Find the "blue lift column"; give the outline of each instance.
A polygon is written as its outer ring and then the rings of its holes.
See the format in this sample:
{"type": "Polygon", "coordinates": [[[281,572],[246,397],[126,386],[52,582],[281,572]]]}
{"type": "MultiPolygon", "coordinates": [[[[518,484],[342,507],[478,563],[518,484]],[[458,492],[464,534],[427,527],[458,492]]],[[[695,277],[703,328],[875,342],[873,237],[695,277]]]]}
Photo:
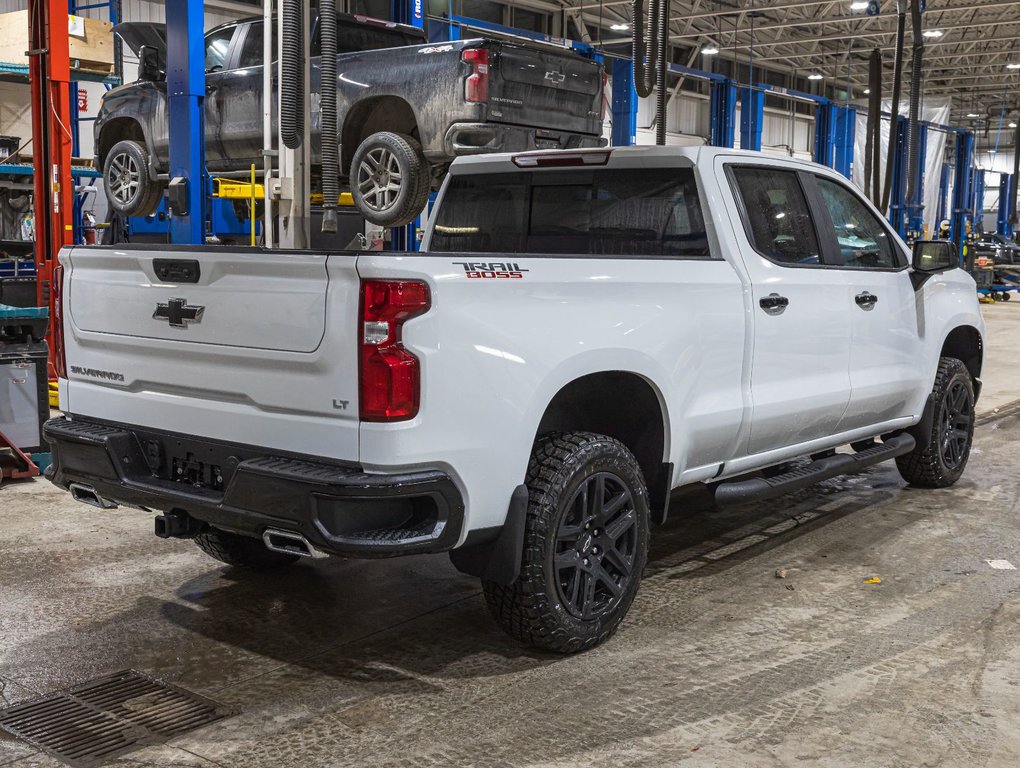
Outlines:
{"type": "Polygon", "coordinates": [[[764,103],[764,93],[760,90],[750,86],[740,88],[741,115],[740,120],[740,129],[741,149],[748,150],[761,151],[761,146],[764,103]]]}
{"type": "Polygon", "coordinates": [[[943,163],[940,174],[939,196],[937,214],[937,224],[941,226],[941,222],[947,219],[947,199],[949,195],[950,181],[950,163],[943,163]]]}
{"type": "Polygon", "coordinates": [[[889,219],[890,223],[901,237],[906,237],[906,209],[907,145],[907,141],[909,121],[901,119],[897,123],[897,129],[896,136],[889,139],[896,141],[893,162],[891,191],[889,213],[889,219]]]}
{"type": "Polygon", "coordinates": [[[612,146],[630,146],[636,144],[637,115],[638,101],[633,82],[633,66],[630,60],[613,58],[612,63],[612,111],[612,127],[611,142],[612,146]]]}
{"type": "Polygon", "coordinates": [[[712,80],[710,95],[710,138],[712,146],[730,148],[734,148],[735,136],[734,117],[736,113],[737,95],[737,88],[735,83],[730,79],[712,80]]]}
{"type": "Polygon", "coordinates": [[[170,229],[171,242],[178,244],[200,244],[204,242],[207,184],[204,161],[204,107],[205,85],[204,38],[204,8],[202,0],[166,0],[167,72],[167,90],[169,98],[169,153],[171,218],[170,229]]]}
{"type": "Polygon", "coordinates": [[[832,167],[848,179],[852,177],[856,127],[856,110],[852,107],[835,107],[835,132],[834,155],[832,167]]]}
{"type": "Polygon", "coordinates": [[[1009,206],[1013,185],[1016,181],[1012,174],[1000,173],[999,200],[997,216],[997,233],[1008,238],[1012,237],[1014,228],[1011,222],[1011,212],[1009,206]]]}
{"type": "Polygon", "coordinates": [[[954,155],[955,175],[952,198],[951,238],[957,245],[959,255],[963,258],[963,250],[966,233],[966,221],[970,213],[972,178],[972,170],[971,163],[974,147],[974,134],[965,131],[957,134],[954,155]]]}
{"type": "Polygon", "coordinates": [[[833,158],[836,135],[837,107],[829,101],[817,103],[815,119],[815,137],[813,158],[814,162],[830,167],[835,167],[833,158]]]}
{"type": "Polygon", "coordinates": [[[985,171],[974,171],[973,178],[973,197],[970,203],[971,212],[971,228],[972,232],[977,232],[983,230],[983,215],[984,201],[986,189],[986,176],[985,171]]]}
{"type": "Polygon", "coordinates": [[[906,201],[907,227],[907,239],[918,239],[922,238],[924,205],[925,160],[927,153],[927,145],[928,129],[927,125],[922,123],[918,128],[918,156],[919,160],[914,185],[914,198],[906,201]]]}

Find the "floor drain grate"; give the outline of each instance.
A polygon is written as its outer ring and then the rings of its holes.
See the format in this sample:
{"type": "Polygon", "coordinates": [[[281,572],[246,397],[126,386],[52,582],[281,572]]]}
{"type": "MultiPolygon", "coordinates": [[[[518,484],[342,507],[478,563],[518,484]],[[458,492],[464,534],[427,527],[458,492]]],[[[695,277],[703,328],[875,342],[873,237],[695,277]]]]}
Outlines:
{"type": "Polygon", "coordinates": [[[14,735],[77,768],[87,768],[139,747],[165,741],[180,734],[226,717],[231,713],[213,701],[176,687],[162,683],[133,670],[128,670],[82,684],[67,691],[0,710],[0,727],[14,735]]]}

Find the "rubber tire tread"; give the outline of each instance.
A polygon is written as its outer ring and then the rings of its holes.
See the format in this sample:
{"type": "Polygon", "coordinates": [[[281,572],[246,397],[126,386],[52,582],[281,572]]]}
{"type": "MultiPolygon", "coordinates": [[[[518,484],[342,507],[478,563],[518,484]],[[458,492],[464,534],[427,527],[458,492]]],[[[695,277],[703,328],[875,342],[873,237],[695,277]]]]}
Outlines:
{"type": "Polygon", "coordinates": [[[431,187],[431,177],[430,168],[419,141],[407,135],[384,131],[371,134],[358,147],[352,159],[350,171],[350,188],[356,207],[366,220],[376,225],[386,227],[399,227],[411,222],[425,209],[431,187]],[[368,207],[357,184],[358,170],[364,154],[379,145],[383,145],[396,156],[402,172],[411,182],[407,192],[402,193],[388,211],[381,214],[368,207]]]}
{"type": "Polygon", "coordinates": [[[647,558],[650,514],[646,484],[638,463],[626,446],[611,437],[586,432],[548,434],[537,439],[529,464],[526,481],[529,492],[529,499],[521,573],[516,582],[506,586],[482,579],[483,591],[490,614],[505,631],[519,641],[544,650],[560,653],[573,653],[587,650],[605,641],[615,633],[633,602],[647,558]],[[633,576],[621,601],[611,613],[585,623],[569,615],[555,596],[555,586],[548,583],[543,566],[550,536],[554,539],[561,512],[559,505],[568,501],[566,492],[591,460],[608,460],[616,465],[613,470],[628,469],[632,477],[631,489],[638,514],[638,543],[633,576]]]}
{"type": "Polygon", "coordinates": [[[195,537],[194,541],[201,550],[210,556],[228,565],[253,570],[268,570],[292,564],[300,558],[295,555],[289,555],[272,551],[266,548],[261,539],[236,534],[211,527],[209,530],[195,537]]]}
{"type": "Polygon", "coordinates": [[[974,420],[974,399],[973,380],[964,363],[958,359],[949,357],[941,357],[938,367],[933,390],[938,402],[932,423],[931,432],[925,446],[919,446],[909,453],[896,458],[897,468],[902,478],[912,485],[926,488],[943,488],[951,486],[961,477],[969,459],[970,445],[960,467],[952,471],[944,465],[941,455],[939,439],[939,411],[943,399],[953,381],[961,377],[965,380],[970,393],[972,407],[970,429],[970,441],[973,442],[974,420]]]}
{"type": "Polygon", "coordinates": [[[109,204],[112,209],[123,216],[147,216],[153,214],[158,206],[163,194],[163,186],[149,177],[149,152],[143,144],[131,139],[125,139],[116,143],[107,154],[103,169],[103,183],[109,204]],[[131,153],[141,169],[139,189],[133,204],[126,206],[115,200],[109,191],[111,187],[109,177],[113,157],[124,152],[131,153]]]}

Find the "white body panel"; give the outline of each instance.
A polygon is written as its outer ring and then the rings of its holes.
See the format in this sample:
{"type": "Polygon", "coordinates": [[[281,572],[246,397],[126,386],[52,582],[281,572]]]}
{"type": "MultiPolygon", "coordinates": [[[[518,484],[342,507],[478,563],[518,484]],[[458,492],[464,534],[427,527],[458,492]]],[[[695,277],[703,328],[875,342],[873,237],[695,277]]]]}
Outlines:
{"type": "MultiPolygon", "coordinates": [[[[289,256],[204,249],[142,252],[75,248],[62,255],[70,307],[64,319],[70,377],[61,387],[62,407],[71,414],[309,455],[358,462],[370,473],[434,468],[449,472],[465,497],[465,531],[502,525],[512,490],[522,482],[536,431],[549,403],[562,388],[585,374],[630,371],[646,380],[661,402],[666,446],[662,460],[674,464],[673,485],[732,475],[916,423],[932,385],[942,344],[953,327],[970,326],[984,334],[972,279],[959,269],[934,276],[915,293],[908,270],[869,273],[843,268],[790,269],[770,262],[751,248],[722,167],[728,162],[765,163],[839,177],[821,166],[709,148],[646,148],[613,151],[609,167],[695,167],[712,253],[711,260],[494,255],[373,253],[289,256]],[[358,281],[367,278],[424,280],[430,287],[432,307],[405,325],[403,344],[421,360],[422,406],[413,420],[386,424],[358,422],[358,281]],[[200,284],[175,287],[152,278],[150,260],[163,256],[198,259],[204,266],[200,284]],[[152,320],[153,307],[173,296],[207,306],[202,324],[182,330],[152,320]],[[506,260],[527,271],[523,280],[470,280],[458,262],[506,260]],[[774,291],[791,299],[784,314],[769,317],[757,302],[774,291]],[[877,308],[866,313],[853,303],[862,289],[881,295],[877,308]],[[96,371],[123,375],[124,381],[109,380],[96,371]]],[[[452,176],[519,171],[505,155],[458,160],[452,176]]],[[[431,222],[422,249],[429,250],[431,222]]]]}

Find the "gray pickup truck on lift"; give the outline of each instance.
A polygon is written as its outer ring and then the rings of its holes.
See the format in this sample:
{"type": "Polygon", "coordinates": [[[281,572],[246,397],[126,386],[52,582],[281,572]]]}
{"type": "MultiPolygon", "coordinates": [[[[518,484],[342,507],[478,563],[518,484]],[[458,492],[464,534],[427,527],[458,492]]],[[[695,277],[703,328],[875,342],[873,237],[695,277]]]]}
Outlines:
{"type": "MultiPolygon", "coordinates": [[[[488,152],[601,146],[604,66],[570,52],[524,46],[484,38],[427,44],[420,28],[338,13],[337,99],[340,140],[340,178],[349,184],[357,206],[368,221],[384,226],[400,226],[418,215],[454,157],[488,152]]],[[[112,209],[127,217],[151,214],[160,202],[167,179],[169,152],[165,26],[160,24],[124,23],[115,30],[140,57],[139,80],[106,93],[95,124],[95,151],[112,209]]],[[[206,165],[211,172],[247,169],[253,163],[262,166],[263,130],[262,50],[264,28],[260,17],[220,25],[205,34],[206,96],[204,101],[206,165]]],[[[312,162],[320,168],[318,24],[314,24],[311,45],[312,162]]]]}

